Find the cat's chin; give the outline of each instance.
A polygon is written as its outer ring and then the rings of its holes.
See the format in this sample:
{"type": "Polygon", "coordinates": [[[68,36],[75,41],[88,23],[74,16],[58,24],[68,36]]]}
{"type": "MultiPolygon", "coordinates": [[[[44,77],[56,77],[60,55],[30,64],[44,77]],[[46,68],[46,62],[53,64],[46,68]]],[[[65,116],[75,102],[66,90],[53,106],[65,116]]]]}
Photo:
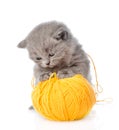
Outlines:
{"type": "Polygon", "coordinates": [[[56,67],[57,66],[49,66],[46,68],[52,69],[56,67]]]}
{"type": "Polygon", "coordinates": [[[52,69],[56,66],[50,66],[52,65],[48,66],[41,66],[42,68],[47,69],[52,69]]]}
{"type": "Polygon", "coordinates": [[[54,68],[54,66],[51,66],[47,68],[52,68],[50,69],[54,68]]]}

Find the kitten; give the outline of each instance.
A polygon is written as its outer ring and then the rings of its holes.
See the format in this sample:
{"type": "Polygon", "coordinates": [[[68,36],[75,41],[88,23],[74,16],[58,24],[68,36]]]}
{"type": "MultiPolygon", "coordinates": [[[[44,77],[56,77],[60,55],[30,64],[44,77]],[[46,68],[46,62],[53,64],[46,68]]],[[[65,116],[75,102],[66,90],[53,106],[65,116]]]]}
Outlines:
{"type": "Polygon", "coordinates": [[[89,75],[90,71],[89,62],[88,58],[82,47],[71,33],[67,26],[62,23],[54,21],[50,21],[52,22],[47,22],[39,25],[34,28],[25,39],[18,44],[18,47],[21,48],[25,48],[27,49],[29,53],[29,57],[35,62],[34,73],[34,75],[36,80],[36,84],[40,81],[47,80],[49,77],[51,73],[56,72],[58,77],[60,78],[64,78],[73,76],[76,74],[81,74],[89,81],[90,81],[90,77],[89,75]]]}

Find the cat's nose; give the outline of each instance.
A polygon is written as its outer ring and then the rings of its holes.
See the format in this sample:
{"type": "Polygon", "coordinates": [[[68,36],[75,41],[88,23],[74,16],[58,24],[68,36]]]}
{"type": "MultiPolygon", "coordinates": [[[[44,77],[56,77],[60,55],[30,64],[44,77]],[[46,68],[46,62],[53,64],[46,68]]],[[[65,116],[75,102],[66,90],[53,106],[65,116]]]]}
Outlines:
{"type": "Polygon", "coordinates": [[[50,65],[50,61],[46,63],[46,65],[50,65]]]}

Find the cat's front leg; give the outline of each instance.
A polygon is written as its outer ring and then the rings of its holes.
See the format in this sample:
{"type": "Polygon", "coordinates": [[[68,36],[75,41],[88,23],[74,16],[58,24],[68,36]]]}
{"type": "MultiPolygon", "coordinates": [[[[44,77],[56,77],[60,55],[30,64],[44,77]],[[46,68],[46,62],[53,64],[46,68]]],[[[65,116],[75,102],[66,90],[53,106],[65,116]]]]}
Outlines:
{"type": "Polygon", "coordinates": [[[35,75],[35,85],[36,85],[41,81],[45,81],[49,79],[51,74],[52,74],[52,73],[48,71],[49,72],[46,72],[42,73],[44,72],[39,72],[39,75],[38,72],[36,77],[35,75]]]}
{"type": "Polygon", "coordinates": [[[44,81],[49,79],[51,74],[52,74],[52,73],[48,71],[49,72],[46,72],[39,74],[39,78],[38,76],[39,80],[40,81],[44,81]]]}
{"type": "Polygon", "coordinates": [[[69,68],[64,68],[66,69],[62,69],[57,72],[57,73],[58,78],[62,78],[60,79],[65,78],[66,78],[74,76],[76,74],[69,68]]]}
{"type": "Polygon", "coordinates": [[[35,84],[36,86],[38,82],[48,80],[52,72],[50,70],[46,70],[45,68],[45,70],[36,65],[34,68],[34,74],[35,80],[35,84]]]}

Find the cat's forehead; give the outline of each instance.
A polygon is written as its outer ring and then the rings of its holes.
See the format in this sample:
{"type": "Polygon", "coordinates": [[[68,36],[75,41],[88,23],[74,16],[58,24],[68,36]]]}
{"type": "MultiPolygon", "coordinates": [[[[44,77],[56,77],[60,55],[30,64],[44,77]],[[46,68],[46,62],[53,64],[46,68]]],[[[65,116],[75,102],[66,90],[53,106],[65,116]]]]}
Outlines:
{"type": "Polygon", "coordinates": [[[50,43],[46,42],[41,42],[43,43],[38,42],[37,44],[35,43],[33,43],[29,44],[28,49],[30,52],[34,52],[33,51],[42,53],[46,52],[45,53],[51,52],[51,51],[56,49],[55,45],[52,45],[56,43],[54,43],[50,42],[52,43],[48,42],[50,43]]]}
{"type": "Polygon", "coordinates": [[[46,52],[51,49],[57,46],[57,44],[56,40],[55,40],[50,36],[42,35],[44,36],[39,35],[41,36],[37,35],[32,36],[34,37],[30,37],[27,39],[28,45],[26,45],[30,48],[36,48],[34,49],[41,48],[42,48],[43,52],[45,49],[46,52]]]}

